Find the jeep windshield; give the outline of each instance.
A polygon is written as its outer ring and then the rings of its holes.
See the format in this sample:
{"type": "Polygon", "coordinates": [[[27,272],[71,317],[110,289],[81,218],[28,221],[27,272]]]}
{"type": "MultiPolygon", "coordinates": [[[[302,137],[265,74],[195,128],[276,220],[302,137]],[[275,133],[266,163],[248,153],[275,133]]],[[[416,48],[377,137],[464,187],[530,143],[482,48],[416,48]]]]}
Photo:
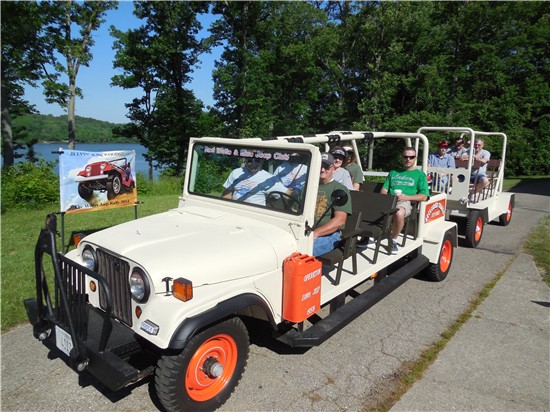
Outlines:
{"type": "Polygon", "coordinates": [[[250,206],[281,211],[293,214],[301,214],[303,207],[303,202],[307,189],[308,174],[310,169],[311,154],[307,151],[292,149],[273,149],[223,144],[197,142],[193,147],[191,163],[189,170],[190,175],[188,191],[195,195],[222,199],[229,202],[245,203],[250,206]]]}

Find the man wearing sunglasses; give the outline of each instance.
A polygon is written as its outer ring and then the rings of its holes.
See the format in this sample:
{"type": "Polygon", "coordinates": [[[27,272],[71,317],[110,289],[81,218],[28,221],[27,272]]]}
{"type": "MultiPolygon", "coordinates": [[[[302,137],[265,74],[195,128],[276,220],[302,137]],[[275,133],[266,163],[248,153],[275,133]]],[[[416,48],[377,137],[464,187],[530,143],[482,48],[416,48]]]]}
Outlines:
{"type": "Polygon", "coordinates": [[[406,217],[410,215],[412,208],[411,201],[426,201],[429,195],[429,190],[427,178],[424,172],[416,168],[416,150],[412,147],[407,147],[403,149],[402,158],[403,168],[390,171],[385,181],[380,193],[393,195],[397,196],[398,203],[397,204],[398,211],[394,216],[392,224],[392,254],[397,254],[398,250],[397,239],[403,228],[406,217]],[[401,192],[395,193],[396,189],[401,192]]]}

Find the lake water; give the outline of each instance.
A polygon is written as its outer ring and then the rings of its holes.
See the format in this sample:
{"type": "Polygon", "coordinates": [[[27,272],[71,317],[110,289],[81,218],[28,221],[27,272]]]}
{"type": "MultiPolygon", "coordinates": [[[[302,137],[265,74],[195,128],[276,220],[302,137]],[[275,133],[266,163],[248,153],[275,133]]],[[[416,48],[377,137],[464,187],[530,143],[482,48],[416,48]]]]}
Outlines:
{"type": "MultiPolygon", "coordinates": [[[[113,143],[95,144],[77,143],[76,150],[95,152],[127,150],[136,150],[136,171],[148,176],[149,170],[149,165],[143,155],[149,151],[143,146],[138,144],[126,143],[113,143]]],[[[68,150],[68,145],[61,143],[38,143],[34,145],[34,149],[38,158],[48,161],[57,161],[59,158],[58,150],[68,150]]],[[[160,169],[153,168],[153,177],[157,178],[160,172],[160,169]]],[[[18,155],[19,154],[25,155],[26,150],[17,150],[18,155]]],[[[25,157],[14,160],[18,162],[26,161],[25,157]]],[[[58,168],[56,168],[56,172],[58,173],[58,168]]]]}

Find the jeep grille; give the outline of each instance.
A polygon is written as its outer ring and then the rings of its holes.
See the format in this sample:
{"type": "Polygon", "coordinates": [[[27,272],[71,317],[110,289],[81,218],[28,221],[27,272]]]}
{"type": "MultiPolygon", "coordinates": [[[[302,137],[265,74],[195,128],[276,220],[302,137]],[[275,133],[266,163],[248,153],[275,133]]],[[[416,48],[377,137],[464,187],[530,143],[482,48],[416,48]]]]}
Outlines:
{"type": "MultiPolygon", "coordinates": [[[[111,289],[113,304],[113,316],[129,326],[132,326],[132,310],[131,299],[128,282],[130,266],[127,262],[97,248],[96,252],[98,263],[98,273],[104,276],[111,289]]],[[[104,310],[106,306],[106,300],[100,287],[100,305],[104,310]]]]}

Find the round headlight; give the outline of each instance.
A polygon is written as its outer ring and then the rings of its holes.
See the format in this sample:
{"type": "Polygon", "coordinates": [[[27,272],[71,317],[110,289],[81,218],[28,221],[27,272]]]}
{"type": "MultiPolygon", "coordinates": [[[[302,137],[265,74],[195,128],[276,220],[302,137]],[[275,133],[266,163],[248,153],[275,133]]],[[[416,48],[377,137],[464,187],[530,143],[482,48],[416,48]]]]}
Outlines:
{"type": "Polygon", "coordinates": [[[147,278],[145,274],[141,270],[134,268],[130,276],[129,282],[131,294],[133,299],[139,303],[144,303],[147,301],[149,293],[149,286],[147,278]]]}
{"type": "Polygon", "coordinates": [[[96,256],[95,252],[91,247],[87,246],[83,249],[82,254],[82,258],[84,266],[92,270],[96,270],[96,261],[97,263],[96,256]]]}

